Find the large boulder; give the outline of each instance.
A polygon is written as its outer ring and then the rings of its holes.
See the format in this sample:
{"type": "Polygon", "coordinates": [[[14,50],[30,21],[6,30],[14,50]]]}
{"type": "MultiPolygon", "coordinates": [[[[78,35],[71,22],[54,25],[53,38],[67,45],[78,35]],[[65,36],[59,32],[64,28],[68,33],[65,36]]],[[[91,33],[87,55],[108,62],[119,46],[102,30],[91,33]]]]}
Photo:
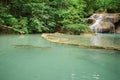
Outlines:
{"type": "Polygon", "coordinates": [[[94,14],[91,16],[90,17],[88,20],[89,25],[91,30],[95,32],[99,32],[97,33],[101,32],[99,33],[109,32],[113,33],[114,32],[115,34],[116,30],[116,25],[115,24],[119,22],[120,18],[119,19],[120,14],[118,13],[116,13],[112,14],[114,13],[108,14],[110,13],[105,13],[103,14],[94,14]]]}

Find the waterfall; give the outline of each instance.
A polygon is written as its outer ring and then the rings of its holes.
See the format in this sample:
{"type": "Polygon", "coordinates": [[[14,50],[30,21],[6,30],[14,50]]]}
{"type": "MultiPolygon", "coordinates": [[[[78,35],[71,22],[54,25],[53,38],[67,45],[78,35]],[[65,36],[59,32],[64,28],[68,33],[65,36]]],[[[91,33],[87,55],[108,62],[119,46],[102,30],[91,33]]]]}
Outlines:
{"type": "Polygon", "coordinates": [[[90,29],[96,33],[100,33],[110,31],[111,29],[114,31],[111,31],[115,33],[116,31],[115,30],[115,26],[113,22],[112,24],[113,20],[111,23],[112,17],[107,14],[96,14],[92,16],[91,15],[91,19],[94,19],[95,21],[90,27],[90,29]],[[110,18],[110,19],[109,20],[109,18],[110,18]]]}
{"type": "Polygon", "coordinates": [[[113,29],[114,35],[116,33],[115,26],[116,25],[113,25],[113,29]]]}
{"type": "Polygon", "coordinates": [[[96,33],[98,32],[102,32],[102,29],[99,25],[99,24],[102,20],[104,16],[103,14],[99,14],[101,15],[96,19],[94,20],[96,20],[94,24],[91,26],[90,25],[90,29],[96,33]]]}

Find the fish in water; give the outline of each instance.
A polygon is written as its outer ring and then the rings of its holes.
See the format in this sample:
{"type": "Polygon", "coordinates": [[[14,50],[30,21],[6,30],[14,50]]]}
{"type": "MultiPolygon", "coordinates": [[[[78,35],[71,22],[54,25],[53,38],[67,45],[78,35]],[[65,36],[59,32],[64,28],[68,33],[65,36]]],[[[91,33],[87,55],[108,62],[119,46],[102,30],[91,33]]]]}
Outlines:
{"type": "Polygon", "coordinates": [[[42,46],[38,46],[30,45],[14,45],[15,48],[37,48],[44,49],[48,49],[52,47],[46,46],[47,47],[42,46]]]}

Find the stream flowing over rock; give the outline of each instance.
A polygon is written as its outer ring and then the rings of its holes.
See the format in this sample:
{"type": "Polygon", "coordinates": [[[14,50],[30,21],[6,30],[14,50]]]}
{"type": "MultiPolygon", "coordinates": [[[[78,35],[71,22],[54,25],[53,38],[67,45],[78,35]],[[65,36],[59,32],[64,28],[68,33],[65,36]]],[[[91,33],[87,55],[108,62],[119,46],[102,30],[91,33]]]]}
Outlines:
{"type": "Polygon", "coordinates": [[[102,14],[94,14],[91,16],[90,17],[88,20],[88,23],[90,27],[91,31],[99,33],[120,33],[120,14],[118,13],[106,13],[102,14]]]}

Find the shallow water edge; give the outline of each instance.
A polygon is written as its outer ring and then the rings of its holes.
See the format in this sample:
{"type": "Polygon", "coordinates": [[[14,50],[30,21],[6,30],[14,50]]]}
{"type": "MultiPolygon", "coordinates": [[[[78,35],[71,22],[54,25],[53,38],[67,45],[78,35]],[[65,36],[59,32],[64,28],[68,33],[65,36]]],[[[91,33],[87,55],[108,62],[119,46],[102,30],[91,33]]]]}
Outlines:
{"type": "MultiPolygon", "coordinates": [[[[62,36],[66,36],[68,35],[57,33],[50,33],[52,34],[48,33],[50,34],[45,33],[44,32],[41,36],[45,39],[51,42],[57,43],[70,45],[77,46],[85,47],[89,48],[98,49],[102,49],[113,50],[120,51],[120,47],[116,46],[118,47],[114,46],[107,46],[95,45],[89,44],[85,44],[81,42],[82,43],[75,43],[73,39],[70,39],[65,37],[61,37],[62,36]],[[60,37],[56,37],[57,36],[58,36],[60,37]]],[[[89,36],[89,37],[96,36],[94,35],[90,36],[92,35],[89,36]]],[[[70,36],[70,35],[69,34],[69,36],[70,36]]],[[[88,37],[88,36],[87,36],[87,37],[88,37]]]]}

